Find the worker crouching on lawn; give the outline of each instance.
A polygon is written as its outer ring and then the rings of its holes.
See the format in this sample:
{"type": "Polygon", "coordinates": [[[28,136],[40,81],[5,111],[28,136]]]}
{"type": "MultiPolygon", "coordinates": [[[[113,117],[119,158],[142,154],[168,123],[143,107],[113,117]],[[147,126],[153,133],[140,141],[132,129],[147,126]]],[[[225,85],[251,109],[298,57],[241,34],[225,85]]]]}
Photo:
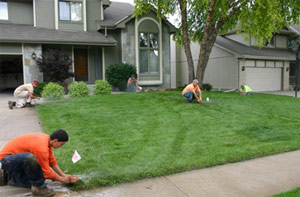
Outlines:
{"type": "Polygon", "coordinates": [[[197,99],[197,102],[200,103],[202,102],[202,94],[200,89],[198,85],[198,80],[196,79],[194,79],[192,83],[186,86],[182,92],[182,95],[187,98],[187,100],[190,104],[195,99],[197,99]],[[197,96],[197,91],[200,94],[198,95],[197,96]]]}
{"type": "Polygon", "coordinates": [[[36,88],[39,82],[33,81],[31,83],[22,85],[17,88],[14,92],[14,96],[17,100],[16,102],[10,101],[9,100],[8,105],[9,109],[13,109],[13,107],[19,108],[28,107],[32,107],[31,100],[34,99],[40,99],[40,97],[38,97],[34,96],[34,88],[36,88]]]}
{"type": "Polygon", "coordinates": [[[241,95],[253,96],[252,95],[252,90],[249,86],[245,85],[241,85],[240,94],[241,95]]]}
{"type": "Polygon", "coordinates": [[[55,130],[50,136],[43,133],[35,133],[23,135],[15,138],[6,144],[0,152],[0,185],[11,185],[11,186],[31,188],[33,195],[40,196],[52,196],[56,193],[51,189],[48,189],[45,183],[45,179],[49,179],[66,183],[72,183],[78,181],[78,176],[65,174],[62,171],[59,167],[55,158],[52,152],[52,148],[56,149],[62,147],[68,140],[68,134],[63,130],[55,130]]]}

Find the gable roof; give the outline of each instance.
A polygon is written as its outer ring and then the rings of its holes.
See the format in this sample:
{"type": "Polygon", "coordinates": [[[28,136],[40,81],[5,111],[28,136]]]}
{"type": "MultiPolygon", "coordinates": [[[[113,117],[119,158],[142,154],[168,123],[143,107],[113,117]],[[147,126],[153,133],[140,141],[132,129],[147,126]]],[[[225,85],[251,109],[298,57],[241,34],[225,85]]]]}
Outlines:
{"type": "MultiPolygon", "coordinates": [[[[120,23],[129,21],[130,20],[133,18],[134,6],[128,3],[115,2],[111,2],[110,6],[105,9],[104,12],[104,20],[97,20],[96,23],[99,29],[104,28],[116,28],[120,23]]],[[[175,33],[177,29],[176,28],[175,26],[171,24],[168,20],[164,19],[162,20],[170,27],[170,31],[171,33],[175,33]]]]}
{"type": "Polygon", "coordinates": [[[215,43],[216,44],[222,48],[231,52],[235,54],[240,58],[258,59],[279,60],[294,60],[296,59],[295,55],[296,54],[291,51],[286,49],[266,48],[259,49],[258,47],[251,46],[247,46],[232,40],[223,36],[218,36],[215,43]]]}
{"type": "Polygon", "coordinates": [[[104,20],[102,21],[99,20],[95,22],[101,27],[115,27],[116,25],[132,15],[134,10],[133,6],[131,4],[127,3],[115,2],[111,2],[110,6],[105,9],[104,12],[104,20]]]}
{"type": "Polygon", "coordinates": [[[4,23],[0,23],[0,42],[12,42],[35,43],[45,43],[68,44],[92,45],[111,46],[116,45],[116,41],[113,37],[108,35],[107,37],[103,34],[97,31],[93,32],[87,32],[81,31],[77,32],[65,31],[51,29],[41,28],[37,28],[30,25],[10,24],[4,23]]]}

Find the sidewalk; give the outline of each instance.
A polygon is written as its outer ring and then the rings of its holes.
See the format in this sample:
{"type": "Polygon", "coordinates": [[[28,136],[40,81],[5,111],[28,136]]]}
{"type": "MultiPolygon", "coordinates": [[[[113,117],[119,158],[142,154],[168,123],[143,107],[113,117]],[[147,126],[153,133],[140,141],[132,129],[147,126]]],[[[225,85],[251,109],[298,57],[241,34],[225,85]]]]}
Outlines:
{"type": "MultiPolygon", "coordinates": [[[[55,196],[95,196],[116,197],[120,196],[125,197],[150,197],[154,196],[158,197],[173,196],[171,197],[182,196],[211,196],[215,197],[232,196],[267,196],[295,188],[300,186],[300,151],[296,151],[255,159],[247,161],[208,168],[171,175],[152,179],[148,179],[120,185],[113,187],[107,187],[96,189],[90,191],[70,192],[60,184],[49,183],[49,186],[55,189],[57,193],[55,196]]],[[[8,110],[7,101],[13,97],[9,94],[0,94],[0,148],[11,139],[22,134],[34,132],[42,132],[37,115],[36,111],[32,108],[8,110]]],[[[17,188],[8,186],[0,187],[0,196],[31,196],[30,189],[17,188]]]]}

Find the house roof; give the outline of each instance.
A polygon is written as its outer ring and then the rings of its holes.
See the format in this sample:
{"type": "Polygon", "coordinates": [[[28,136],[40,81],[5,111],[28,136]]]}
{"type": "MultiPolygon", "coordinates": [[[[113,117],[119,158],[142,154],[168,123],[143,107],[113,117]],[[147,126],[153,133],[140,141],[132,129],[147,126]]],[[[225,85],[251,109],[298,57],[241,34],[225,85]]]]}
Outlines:
{"type": "MultiPolygon", "coordinates": [[[[104,27],[110,28],[114,28],[119,24],[127,20],[133,19],[132,18],[132,14],[133,16],[134,9],[133,5],[132,5],[128,3],[115,2],[111,2],[110,6],[105,9],[104,12],[104,20],[97,20],[96,23],[99,27],[99,29],[100,29],[104,27]]],[[[163,21],[170,27],[170,31],[171,33],[175,33],[177,29],[176,28],[176,27],[167,20],[164,19],[163,21]]]]}
{"type": "Polygon", "coordinates": [[[257,59],[280,60],[294,60],[296,59],[295,55],[296,54],[291,51],[285,49],[271,48],[264,48],[260,49],[256,47],[252,46],[247,46],[222,36],[218,36],[215,43],[216,44],[222,48],[231,52],[235,53],[238,57],[242,58],[257,59]]]}
{"type": "Polygon", "coordinates": [[[108,27],[115,27],[116,25],[132,15],[134,10],[133,6],[132,5],[128,3],[112,2],[111,2],[110,6],[105,9],[104,12],[104,20],[102,21],[97,21],[97,23],[99,26],[108,27]]]}
{"type": "Polygon", "coordinates": [[[292,25],[291,24],[290,29],[296,33],[296,34],[300,35],[300,25],[292,25]]]}
{"type": "Polygon", "coordinates": [[[35,43],[42,43],[71,44],[90,45],[94,45],[111,46],[116,44],[116,40],[111,36],[107,36],[107,37],[103,34],[97,31],[93,32],[87,32],[81,31],[77,32],[65,31],[51,29],[41,28],[37,28],[30,25],[10,24],[0,23],[0,41],[5,42],[12,42],[35,43]]]}

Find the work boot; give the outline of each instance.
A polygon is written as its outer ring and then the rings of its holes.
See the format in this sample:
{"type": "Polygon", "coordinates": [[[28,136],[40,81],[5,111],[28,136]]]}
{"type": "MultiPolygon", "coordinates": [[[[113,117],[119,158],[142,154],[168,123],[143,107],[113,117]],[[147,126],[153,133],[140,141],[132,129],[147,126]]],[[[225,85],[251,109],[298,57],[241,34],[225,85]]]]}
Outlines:
{"type": "Polygon", "coordinates": [[[7,185],[7,179],[5,175],[5,173],[3,169],[0,169],[0,186],[3,186],[7,185]]]}
{"type": "Polygon", "coordinates": [[[11,111],[16,104],[16,102],[10,101],[8,101],[8,106],[10,110],[11,108],[11,111]]]}
{"type": "Polygon", "coordinates": [[[31,186],[31,189],[33,196],[37,196],[46,197],[54,196],[55,194],[55,193],[52,189],[48,189],[45,184],[41,186],[31,186]]]}

